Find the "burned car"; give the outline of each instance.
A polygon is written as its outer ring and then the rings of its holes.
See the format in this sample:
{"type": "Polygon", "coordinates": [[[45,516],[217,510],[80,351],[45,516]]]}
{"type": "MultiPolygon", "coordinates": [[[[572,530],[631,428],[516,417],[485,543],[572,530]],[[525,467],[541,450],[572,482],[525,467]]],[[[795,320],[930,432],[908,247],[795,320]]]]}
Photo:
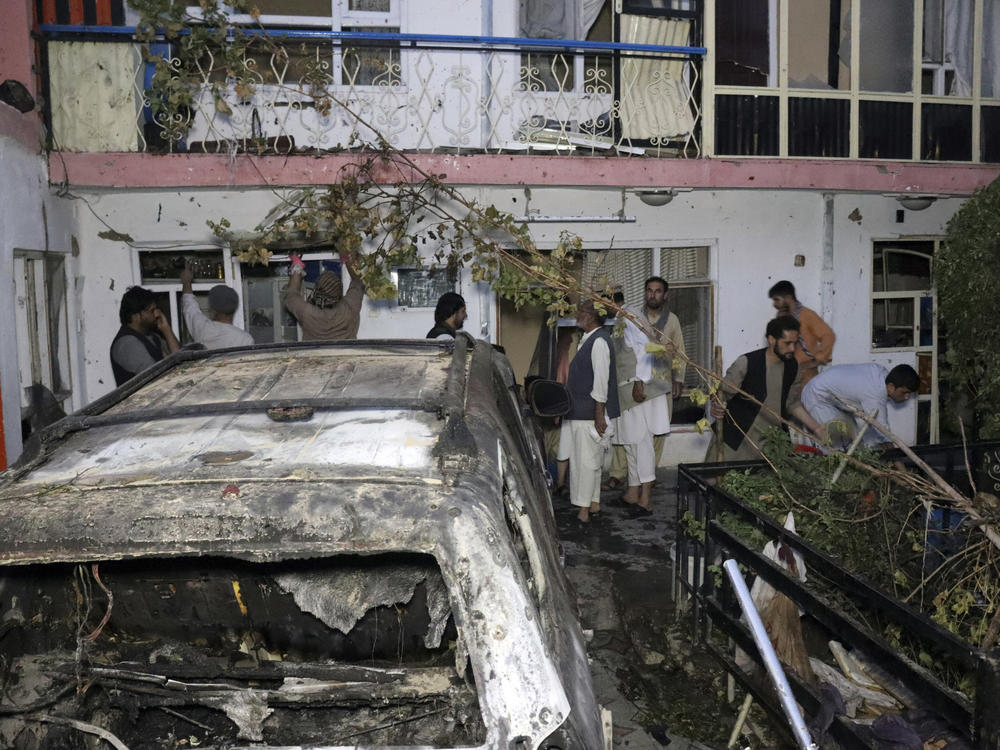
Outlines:
{"type": "Polygon", "coordinates": [[[242,350],[180,351],[80,412],[52,425],[0,482],[0,646],[0,746],[18,748],[146,748],[385,747],[597,750],[611,746],[593,690],[573,598],[562,570],[541,456],[506,358],[490,346],[462,335],[455,341],[392,341],[265,346],[242,350]]]}

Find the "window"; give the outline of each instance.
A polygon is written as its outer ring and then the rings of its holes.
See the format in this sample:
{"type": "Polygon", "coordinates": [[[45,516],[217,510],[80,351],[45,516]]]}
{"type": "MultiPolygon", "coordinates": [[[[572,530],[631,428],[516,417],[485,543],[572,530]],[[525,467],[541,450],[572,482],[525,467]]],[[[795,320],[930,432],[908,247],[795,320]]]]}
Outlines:
{"type": "Polygon", "coordinates": [[[391,273],[392,280],[397,288],[397,304],[402,308],[435,308],[439,297],[445,293],[455,291],[455,278],[444,269],[431,269],[399,268],[391,273]]]}
{"type": "Polygon", "coordinates": [[[912,352],[921,381],[920,390],[916,396],[916,442],[921,443],[936,441],[939,436],[939,412],[937,379],[938,359],[942,342],[938,335],[936,316],[936,300],[933,288],[933,259],[937,243],[933,240],[876,241],[873,248],[872,326],[872,352],[912,352]]]}
{"type": "MultiPolygon", "coordinates": [[[[309,82],[328,76],[337,84],[352,86],[373,86],[398,84],[401,80],[401,63],[398,43],[377,41],[347,42],[329,49],[328,43],[298,43],[293,40],[284,44],[288,59],[273,60],[267,51],[251,55],[254,68],[270,82],[277,77],[283,83],[298,81],[309,82]],[[327,57],[332,53],[332,65],[327,57]]],[[[256,19],[248,14],[230,12],[230,22],[236,25],[255,26],[259,24],[271,29],[324,29],[329,31],[398,33],[400,29],[400,0],[256,0],[253,4],[261,14],[256,19]]],[[[201,16],[200,7],[188,7],[188,13],[196,18],[201,16]]]]}
{"type": "Polygon", "coordinates": [[[932,345],[932,327],[920,325],[924,319],[934,314],[931,302],[933,242],[912,242],[890,243],[875,243],[873,254],[873,290],[872,345],[873,349],[888,348],[906,348],[932,345]]]}
{"type": "MultiPolygon", "coordinates": [[[[643,304],[645,279],[654,275],[662,276],[669,284],[668,307],[677,315],[681,325],[687,356],[701,367],[710,370],[712,366],[713,332],[713,285],[709,277],[709,248],[705,246],[620,249],[604,251],[589,251],[584,260],[582,275],[583,283],[595,289],[620,285],[627,304],[643,304]]],[[[701,386],[701,380],[694,368],[688,367],[685,376],[685,388],[701,386]]]]}
{"type": "Polygon", "coordinates": [[[65,263],[65,256],[61,254],[14,250],[14,277],[15,307],[22,420],[25,436],[63,416],[63,404],[71,393],[65,263]]]}
{"type": "MultiPolygon", "coordinates": [[[[219,248],[208,249],[193,249],[184,251],[170,250],[141,250],[136,253],[135,260],[134,277],[139,279],[139,284],[147,288],[155,294],[157,305],[167,318],[182,345],[192,343],[193,339],[188,331],[181,312],[181,301],[182,287],[179,273],[187,266],[193,271],[194,277],[192,285],[193,293],[202,311],[208,314],[208,292],[214,285],[223,284],[234,286],[231,273],[229,251],[219,248]]],[[[234,323],[239,326],[240,314],[239,308],[234,323]]]]}
{"type": "MultiPolygon", "coordinates": [[[[242,264],[241,271],[245,327],[252,335],[255,343],[290,342],[301,340],[302,332],[295,318],[284,306],[284,298],[288,283],[288,255],[274,255],[267,265],[242,264]]],[[[341,275],[341,264],[335,253],[328,249],[314,248],[298,250],[306,266],[302,287],[302,295],[308,300],[320,273],[328,270],[341,275]]]]}

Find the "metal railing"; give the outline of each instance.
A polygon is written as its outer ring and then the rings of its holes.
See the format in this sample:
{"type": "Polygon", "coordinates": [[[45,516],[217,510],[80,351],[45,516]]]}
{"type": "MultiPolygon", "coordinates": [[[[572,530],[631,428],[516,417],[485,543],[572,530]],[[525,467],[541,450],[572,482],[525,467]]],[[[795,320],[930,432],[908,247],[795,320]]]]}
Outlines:
{"type": "Polygon", "coordinates": [[[311,153],[347,150],[377,144],[384,138],[391,146],[408,151],[485,153],[627,154],[688,158],[701,156],[700,61],[706,50],[696,47],[512,38],[302,30],[259,30],[240,32],[253,38],[239,61],[220,60],[208,52],[185,66],[169,43],[137,43],[134,28],[43,26],[50,124],[55,150],[103,152],[115,151],[311,153]],[[162,107],[150,90],[156,59],[161,57],[182,94],[183,106],[162,107]]]}
{"type": "MultiPolygon", "coordinates": [[[[738,462],[679,466],[677,482],[677,525],[674,586],[675,602],[690,596],[693,630],[724,665],[776,718],[782,714],[772,695],[736,664],[732,654],[708,637],[713,626],[760,664],[762,658],[725,589],[717,589],[712,567],[720,556],[735,558],[748,571],[790,598],[798,607],[851,648],[857,648],[879,666],[895,676],[978,749],[1000,747],[1000,715],[997,710],[1000,682],[1000,653],[984,654],[919,612],[845,568],[836,558],[782,527],[780,523],[717,486],[716,480],[731,470],[771,471],[764,462],[738,462]],[[902,629],[911,638],[972,676],[977,690],[972,700],[945,684],[925,668],[910,660],[878,633],[867,627],[812,587],[806,586],[727,529],[717,518],[725,513],[788,545],[836,592],[902,629]]],[[[979,472],[979,487],[989,482],[994,491],[1000,483],[1000,441],[967,445],[927,446],[916,449],[917,454],[952,484],[963,485],[971,473],[979,472]]],[[[830,728],[831,735],[845,748],[870,748],[870,740],[854,723],[839,717],[830,728]]],[[[821,704],[816,690],[790,674],[794,694],[810,714],[821,704]]]]}

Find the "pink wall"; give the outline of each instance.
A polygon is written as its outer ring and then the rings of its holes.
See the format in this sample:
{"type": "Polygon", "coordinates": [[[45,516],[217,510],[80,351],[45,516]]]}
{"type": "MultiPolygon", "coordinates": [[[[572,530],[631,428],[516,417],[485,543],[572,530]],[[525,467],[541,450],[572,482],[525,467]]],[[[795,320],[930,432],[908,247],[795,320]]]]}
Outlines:
{"type": "MultiPolygon", "coordinates": [[[[1000,176],[999,166],[898,163],[859,161],[756,159],[664,159],[507,155],[482,155],[414,154],[411,158],[421,170],[442,176],[451,184],[498,185],[635,187],[687,187],[703,189],[759,188],[873,192],[906,192],[966,196],[1000,176]]],[[[155,188],[160,187],[251,187],[267,185],[323,185],[337,180],[341,168],[353,161],[352,155],[240,157],[233,161],[229,156],[198,154],[65,153],[50,160],[50,180],[78,186],[155,188]]],[[[386,174],[387,181],[398,181],[399,173],[394,170],[386,174]]]]}
{"type": "Polygon", "coordinates": [[[10,0],[3,3],[3,21],[0,25],[0,80],[13,79],[25,85],[33,96],[37,97],[35,76],[32,71],[32,64],[34,57],[34,44],[30,36],[33,22],[32,0],[10,0]]]}

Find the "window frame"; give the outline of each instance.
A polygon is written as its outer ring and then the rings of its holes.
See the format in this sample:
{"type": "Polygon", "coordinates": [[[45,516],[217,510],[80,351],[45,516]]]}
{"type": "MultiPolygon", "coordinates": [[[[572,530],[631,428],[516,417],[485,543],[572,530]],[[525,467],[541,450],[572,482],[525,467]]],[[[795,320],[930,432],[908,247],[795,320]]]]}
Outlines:
{"type": "MultiPolygon", "coordinates": [[[[713,57],[706,58],[704,73],[703,106],[704,127],[702,138],[703,152],[709,156],[749,158],[755,156],[783,158],[866,159],[887,159],[884,154],[862,153],[862,125],[859,113],[861,102],[895,102],[910,105],[910,133],[898,132],[898,144],[905,155],[890,158],[908,161],[936,163],[973,164],[985,163],[983,124],[983,110],[1000,103],[1000,91],[993,91],[991,97],[983,96],[985,63],[983,58],[986,5],[991,0],[973,0],[971,92],[967,97],[943,93],[923,93],[923,78],[927,65],[923,58],[923,39],[924,25],[923,0],[913,0],[913,34],[910,90],[906,92],[867,91],[861,88],[861,44],[862,0],[852,0],[850,7],[849,63],[850,85],[840,89],[798,88],[789,85],[789,3],[779,3],[776,15],[771,17],[778,30],[776,49],[778,74],[768,86],[721,85],[717,83],[713,57]],[[791,98],[845,100],[850,104],[846,135],[848,142],[847,154],[831,156],[820,153],[795,156],[790,154],[792,138],[788,104],[791,98]],[[777,101],[778,114],[773,126],[778,132],[778,144],[773,153],[742,153],[739,148],[718,151],[716,129],[722,135],[725,127],[736,127],[718,121],[717,97],[734,97],[738,96],[771,97],[777,101]],[[967,145],[971,158],[923,158],[924,104],[947,104],[968,107],[971,111],[971,134],[967,145]]],[[[706,2],[705,46],[715,48],[715,1],[706,2]]],[[[989,12],[1000,13],[1000,7],[989,12]]]]}
{"type": "MultiPolygon", "coordinates": [[[[330,7],[329,16],[306,16],[271,14],[262,14],[255,18],[249,14],[233,12],[230,6],[222,4],[222,9],[227,11],[230,24],[238,26],[264,27],[268,29],[313,29],[340,32],[358,28],[384,27],[387,32],[396,33],[403,31],[402,16],[402,0],[388,0],[391,9],[387,12],[350,10],[348,0],[328,0],[330,7]]],[[[347,43],[343,41],[332,45],[330,77],[334,87],[345,88],[378,88],[380,84],[344,82],[344,50],[347,43]]],[[[401,46],[385,47],[396,51],[400,62],[399,83],[405,86],[407,66],[402,64],[405,53],[401,46]]],[[[187,6],[185,10],[192,19],[199,20],[205,17],[199,6],[187,6]]]]}

